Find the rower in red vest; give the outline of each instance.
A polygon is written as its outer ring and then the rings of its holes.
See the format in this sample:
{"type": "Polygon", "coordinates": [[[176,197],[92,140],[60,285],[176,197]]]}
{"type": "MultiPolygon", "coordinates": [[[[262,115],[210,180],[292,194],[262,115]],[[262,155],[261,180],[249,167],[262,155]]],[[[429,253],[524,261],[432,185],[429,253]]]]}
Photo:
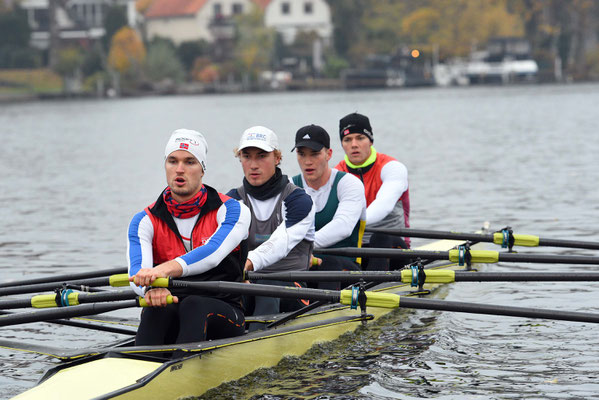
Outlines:
{"type": "MultiPolygon", "coordinates": [[[[155,278],[180,277],[193,281],[224,281],[241,282],[243,268],[247,253],[246,241],[251,220],[250,210],[246,206],[203,183],[207,157],[207,143],[203,135],[196,131],[185,129],[179,129],[173,132],[165,148],[164,159],[167,187],[160,194],[154,203],[134,216],[129,225],[127,255],[131,285],[136,293],[144,297],[149,306],[142,311],[140,324],[136,336],[136,345],[148,345],[177,344],[232,337],[244,334],[245,318],[240,296],[229,293],[202,292],[184,293],[173,298],[174,304],[167,304],[167,298],[171,293],[169,289],[150,287],[155,278]]],[[[183,355],[178,350],[174,356],[183,355]]]]}
{"type": "MultiPolygon", "coordinates": [[[[368,117],[358,113],[351,113],[342,118],[339,123],[341,143],[345,153],[345,158],[335,168],[341,171],[348,172],[360,178],[364,185],[367,205],[366,218],[366,228],[398,228],[409,227],[409,215],[410,211],[409,198],[408,175],[406,166],[394,158],[385,154],[377,152],[373,145],[373,131],[368,117]]],[[[410,248],[410,239],[378,233],[371,234],[365,233],[363,240],[363,247],[390,248],[410,248]]],[[[402,265],[390,266],[390,259],[372,258],[368,260],[363,260],[362,267],[367,270],[383,270],[396,269],[402,265]]]]}

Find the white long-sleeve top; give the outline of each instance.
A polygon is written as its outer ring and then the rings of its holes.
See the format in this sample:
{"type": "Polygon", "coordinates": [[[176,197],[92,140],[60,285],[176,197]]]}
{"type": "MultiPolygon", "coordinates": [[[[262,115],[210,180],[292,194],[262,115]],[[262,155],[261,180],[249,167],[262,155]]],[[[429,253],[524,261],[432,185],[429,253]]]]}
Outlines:
{"type": "MultiPolygon", "coordinates": [[[[347,173],[339,181],[337,185],[337,195],[338,205],[332,220],[315,232],[315,237],[314,246],[318,248],[326,248],[350,236],[355,226],[360,220],[364,221],[366,218],[366,201],[364,193],[364,186],[359,178],[347,173]]],[[[304,189],[310,196],[314,202],[317,213],[324,209],[329,199],[333,185],[337,175],[340,171],[332,169],[329,179],[326,184],[315,190],[309,186],[301,174],[302,185],[304,189]]]]}
{"type": "Polygon", "coordinates": [[[404,164],[395,160],[389,162],[382,167],[380,175],[382,184],[377,193],[374,201],[367,207],[366,218],[366,225],[369,226],[377,223],[383,220],[394,208],[399,199],[408,188],[408,171],[404,164]]]}

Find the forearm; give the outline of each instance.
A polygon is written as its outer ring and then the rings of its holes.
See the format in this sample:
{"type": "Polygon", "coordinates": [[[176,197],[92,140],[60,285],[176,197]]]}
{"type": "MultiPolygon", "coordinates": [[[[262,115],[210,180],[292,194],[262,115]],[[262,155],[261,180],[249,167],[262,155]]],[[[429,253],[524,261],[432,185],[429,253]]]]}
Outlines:
{"type": "Polygon", "coordinates": [[[219,226],[215,232],[205,244],[180,257],[175,259],[182,266],[182,276],[197,275],[205,272],[215,267],[229,254],[239,245],[241,241],[247,238],[249,228],[251,221],[251,215],[249,209],[244,205],[235,200],[229,200],[222,206],[217,215],[219,226]]]}

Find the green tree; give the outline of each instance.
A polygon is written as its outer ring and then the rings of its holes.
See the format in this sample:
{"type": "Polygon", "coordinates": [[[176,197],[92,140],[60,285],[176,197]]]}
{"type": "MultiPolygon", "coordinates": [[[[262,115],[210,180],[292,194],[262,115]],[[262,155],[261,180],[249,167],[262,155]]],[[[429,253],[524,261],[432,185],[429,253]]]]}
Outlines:
{"type": "Polygon", "coordinates": [[[187,72],[193,69],[195,61],[198,57],[204,57],[208,52],[208,44],[203,40],[198,40],[196,41],[188,41],[181,43],[177,50],[177,54],[187,72]]]}
{"type": "Polygon", "coordinates": [[[112,38],[115,33],[128,24],[127,16],[126,11],[124,7],[114,5],[110,7],[107,11],[104,19],[104,23],[105,35],[103,38],[104,49],[108,49],[111,43],[112,38]]]}
{"type": "Polygon", "coordinates": [[[160,81],[169,78],[176,82],[180,82],[184,79],[185,73],[183,66],[177,57],[175,48],[167,42],[163,41],[156,41],[149,45],[147,56],[145,62],[145,68],[148,78],[154,81],[160,81]]]}
{"type": "Polygon", "coordinates": [[[58,62],[55,67],[54,70],[63,77],[71,77],[75,75],[81,68],[84,62],[85,57],[83,53],[79,48],[73,47],[69,47],[63,49],[59,51],[58,56],[58,62]]]}
{"type": "Polygon", "coordinates": [[[24,10],[15,6],[12,10],[0,13],[0,68],[33,68],[41,66],[41,56],[40,51],[29,46],[30,34],[30,30],[27,19],[27,16],[24,10]]]}
{"type": "Polygon", "coordinates": [[[8,46],[15,47],[28,47],[30,38],[30,30],[25,11],[19,7],[15,7],[12,11],[4,13],[0,13],[0,47],[8,46]]]}
{"type": "Polygon", "coordinates": [[[81,68],[84,76],[90,76],[99,72],[104,71],[105,54],[101,46],[102,45],[98,43],[85,52],[84,59],[81,68]]]}
{"type": "Polygon", "coordinates": [[[275,41],[275,30],[264,27],[263,20],[263,13],[256,7],[253,11],[247,14],[236,16],[236,22],[237,30],[236,41],[234,49],[234,56],[235,62],[239,67],[242,74],[251,78],[256,78],[258,72],[269,68],[272,63],[274,45],[275,41]]]}
{"type": "Polygon", "coordinates": [[[363,32],[362,18],[363,10],[371,8],[371,1],[363,0],[328,0],[331,11],[333,27],[333,43],[336,54],[344,58],[348,57],[352,48],[358,43],[363,32]]]}

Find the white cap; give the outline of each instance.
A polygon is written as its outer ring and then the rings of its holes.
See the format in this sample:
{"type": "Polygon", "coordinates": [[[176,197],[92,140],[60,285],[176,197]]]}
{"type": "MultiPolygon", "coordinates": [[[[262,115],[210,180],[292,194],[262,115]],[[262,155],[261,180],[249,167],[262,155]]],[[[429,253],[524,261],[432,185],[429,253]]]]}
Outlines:
{"type": "Polygon", "coordinates": [[[238,150],[250,147],[255,147],[271,153],[274,150],[279,149],[278,139],[275,133],[271,130],[262,126],[253,126],[244,131],[240,140],[238,150]]]}
{"type": "Polygon", "coordinates": [[[186,129],[177,129],[172,133],[170,138],[165,147],[165,159],[173,152],[179,150],[184,150],[192,154],[198,161],[201,165],[205,173],[206,170],[206,163],[208,147],[205,139],[203,135],[197,131],[186,129]]]}

